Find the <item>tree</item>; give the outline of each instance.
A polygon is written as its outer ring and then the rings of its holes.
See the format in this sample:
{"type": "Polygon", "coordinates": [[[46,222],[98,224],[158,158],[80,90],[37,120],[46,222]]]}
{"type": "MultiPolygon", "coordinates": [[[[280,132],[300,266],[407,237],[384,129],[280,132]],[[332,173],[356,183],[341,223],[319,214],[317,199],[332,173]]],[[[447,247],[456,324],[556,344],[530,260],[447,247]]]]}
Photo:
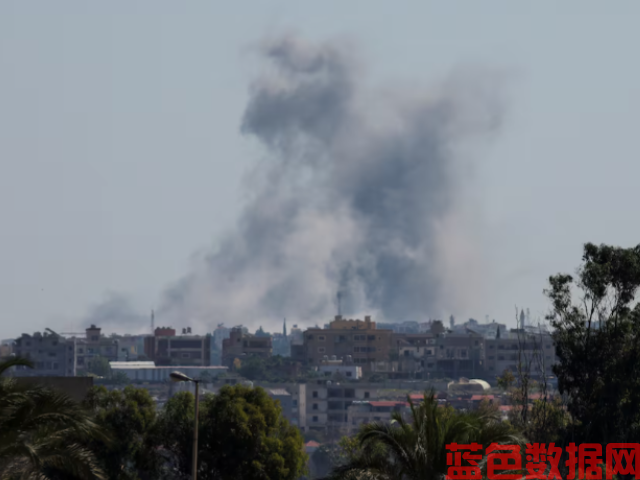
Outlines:
{"type": "Polygon", "coordinates": [[[410,411],[410,418],[409,422],[400,412],[393,412],[391,424],[374,423],[363,426],[358,435],[360,451],[346,464],[335,469],[329,478],[353,479],[363,478],[441,480],[446,475],[448,467],[446,445],[453,443],[467,444],[477,442],[485,447],[494,442],[501,444],[522,444],[523,441],[508,424],[502,422],[497,414],[493,414],[488,411],[463,413],[455,411],[452,407],[442,407],[438,405],[434,392],[425,393],[423,401],[416,406],[409,397],[410,411]]]}
{"type": "Polygon", "coordinates": [[[267,368],[264,360],[262,358],[251,356],[245,359],[238,371],[240,375],[250,380],[265,380],[267,375],[267,368]]]}
{"type": "Polygon", "coordinates": [[[32,363],[20,358],[0,363],[0,474],[0,479],[45,479],[56,480],[105,479],[104,474],[93,452],[85,446],[90,439],[100,439],[106,443],[108,439],[89,414],[67,396],[49,389],[31,385],[21,385],[14,379],[6,378],[1,375],[14,366],[24,366],[32,368],[32,363]]]}
{"type": "Polygon", "coordinates": [[[95,441],[90,445],[98,455],[110,479],[137,479],[146,480],[157,479],[162,469],[163,460],[158,453],[159,442],[156,432],[156,406],[147,389],[128,386],[123,390],[108,391],[105,387],[94,387],[85,401],[85,406],[93,411],[98,424],[110,432],[117,441],[110,446],[101,441],[95,441]]]}
{"type": "MultiPolygon", "coordinates": [[[[222,387],[217,395],[207,395],[202,399],[199,420],[199,459],[198,478],[202,480],[217,479],[247,479],[274,479],[293,480],[299,478],[304,471],[307,460],[301,433],[282,416],[280,407],[263,389],[236,385],[222,387]]],[[[167,404],[162,414],[164,426],[164,444],[171,456],[176,475],[185,477],[191,474],[191,450],[190,443],[193,432],[193,395],[186,393],[171,399],[167,404]]]]}
{"type": "Polygon", "coordinates": [[[504,370],[502,377],[498,377],[497,381],[498,387],[499,387],[506,391],[510,390],[515,383],[516,380],[511,370],[504,370]]]}
{"type": "Polygon", "coordinates": [[[559,361],[554,367],[560,391],[568,397],[568,410],[581,424],[579,431],[582,441],[602,443],[630,441],[640,435],[640,306],[634,299],[640,284],[640,247],[624,248],[589,243],[584,246],[583,259],[575,280],[571,275],[559,274],[551,277],[545,293],[551,302],[552,308],[548,318],[554,328],[553,336],[559,361]]]}
{"type": "Polygon", "coordinates": [[[110,377],[111,373],[111,369],[110,364],[107,358],[100,356],[96,356],[89,361],[87,368],[87,372],[95,375],[101,377],[110,377]]]}

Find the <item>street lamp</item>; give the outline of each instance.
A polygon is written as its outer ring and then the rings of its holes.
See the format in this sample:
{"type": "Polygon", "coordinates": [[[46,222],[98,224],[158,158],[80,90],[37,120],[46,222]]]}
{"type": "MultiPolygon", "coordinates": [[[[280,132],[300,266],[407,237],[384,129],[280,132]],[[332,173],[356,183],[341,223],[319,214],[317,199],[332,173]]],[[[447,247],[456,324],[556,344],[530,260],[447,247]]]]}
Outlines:
{"type": "Polygon", "coordinates": [[[192,479],[197,480],[197,463],[198,441],[198,423],[199,401],[199,380],[196,380],[178,371],[175,371],[170,374],[170,379],[174,382],[191,382],[195,383],[195,415],[194,428],[193,447],[192,470],[192,479]]]}

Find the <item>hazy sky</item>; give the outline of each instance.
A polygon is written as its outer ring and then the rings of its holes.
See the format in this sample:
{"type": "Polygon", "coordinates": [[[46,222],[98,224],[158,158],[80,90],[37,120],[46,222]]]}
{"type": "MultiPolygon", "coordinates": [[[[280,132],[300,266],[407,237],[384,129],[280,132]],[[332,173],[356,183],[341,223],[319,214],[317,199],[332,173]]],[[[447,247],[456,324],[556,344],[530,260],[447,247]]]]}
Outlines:
{"type": "MultiPolygon", "coordinates": [[[[508,79],[507,114],[502,130],[483,151],[474,166],[474,191],[467,200],[478,211],[475,226],[484,268],[473,309],[455,314],[512,322],[514,305],[530,307],[533,314],[543,314],[547,307],[542,292],[549,274],[573,270],[580,260],[582,243],[589,241],[631,246],[640,243],[637,180],[640,176],[640,68],[635,58],[640,39],[640,2],[498,2],[381,2],[361,1],[178,2],[167,0],[90,2],[14,1],[0,2],[0,339],[53,326],[55,330],[76,329],[83,314],[109,292],[128,294],[144,313],[157,303],[162,290],[189,270],[194,253],[212,248],[236,220],[242,205],[242,176],[261,155],[259,146],[239,133],[239,125],[248,97],[248,88],[258,67],[250,47],[266,36],[293,30],[312,41],[344,36],[355,43],[365,58],[369,83],[400,82],[425,85],[447,76],[452,69],[476,66],[502,71],[508,79]]],[[[266,326],[280,319],[260,320],[266,326]]]]}

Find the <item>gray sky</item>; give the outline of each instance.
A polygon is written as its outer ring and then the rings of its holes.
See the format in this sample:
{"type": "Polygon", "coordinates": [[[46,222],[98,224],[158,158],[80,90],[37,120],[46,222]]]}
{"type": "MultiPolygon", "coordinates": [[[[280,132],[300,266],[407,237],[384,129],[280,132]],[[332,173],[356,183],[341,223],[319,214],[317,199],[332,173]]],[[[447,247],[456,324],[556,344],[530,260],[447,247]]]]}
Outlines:
{"type": "MultiPolygon", "coordinates": [[[[233,225],[241,210],[243,175],[263,153],[258,144],[240,134],[240,123],[248,98],[248,88],[259,66],[249,48],[264,37],[292,29],[311,41],[345,37],[355,42],[365,59],[369,82],[401,81],[409,87],[440,80],[456,67],[477,66],[501,70],[509,77],[507,114],[500,132],[474,163],[474,189],[467,199],[477,213],[474,223],[483,269],[472,307],[455,315],[512,322],[515,303],[542,315],[547,305],[541,293],[549,274],[574,270],[581,256],[581,244],[589,240],[629,246],[640,243],[637,224],[638,128],[640,121],[640,71],[634,54],[640,38],[637,26],[640,10],[638,2],[445,2],[370,2],[205,2],[141,1],[83,2],[79,1],[0,2],[0,339],[53,326],[59,330],[78,328],[83,314],[110,291],[127,294],[143,313],[156,304],[163,290],[189,270],[196,253],[211,249],[233,225]]],[[[265,318],[258,322],[268,326],[281,320],[265,318]]]]}

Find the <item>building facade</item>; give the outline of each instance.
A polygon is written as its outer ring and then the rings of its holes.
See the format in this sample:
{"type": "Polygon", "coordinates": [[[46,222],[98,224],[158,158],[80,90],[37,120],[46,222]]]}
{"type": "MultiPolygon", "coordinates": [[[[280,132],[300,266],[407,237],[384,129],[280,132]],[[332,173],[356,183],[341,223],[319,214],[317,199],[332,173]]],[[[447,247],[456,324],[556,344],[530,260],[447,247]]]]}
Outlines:
{"type": "Polygon", "coordinates": [[[297,355],[305,355],[300,360],[312,365],[320,365],[325,358],[346,360],[350,357],[354,364],[362,366],[363,370],[368,371],[372,369],[372,364],[388,361],[391,349],[392,330],[382,330],[376,328],[376,323],[372,321],[370,316],[366,316],[364,320],[351,320],[344,319],[340,316],[336,316],[326,329],[314,328],[304,331],[302,349],[292,349],[297,355]]]}
{"type": "Polygon", "coordinates": [[[204,336],[183,334],[184,335],[176,335],[175,329],[163,327],[157,328],[154,332],[154,336],[145,338],[145,355],[149,360],[154,362],[158,366],[210,366],[211,348],[211,335],[204,336]]]}
{"type": "Polygon", "coordinates": [[[53,332],[37,332],[32,335],[24,334],[19,338],[15,339],[12,348],[14,354],[19,357],[25,358],[33,362],[34,368],[20,367],[16,367],[13,371],[13,376],[26,376],[30,377],[55,376],[74,376],[74,350],[73,343],[69,342],[63,337],[53,332]]]}
{"type": "Polygon", "coordinates": [[[321,430],[338,435],[345,435],[348,431],[348,408],[356,401],[362,401],[377,400],[379,386],[363,384],[334,384],[330,381],[318,380],[306,386],[307,426],[310,430],[321,430]]]}
{"type": "Polygon", "coordinates": [[[222,364],[229,367],[232,367],[236,359],[242,359],[249,356],[253,356],[261,358],[269,358],[272,354],[272,340],[271,336],[257,336],[246,333],[242,328],[233,328],[228,339],[223,339],[222,358],[222,364]]]}
{"type": "Polygon", "coordinates": [[[512,329],[503,337],[486,340],[486,377],[492,380],[503,374],[505,370],[510,370],[515,376],[518,371],[518,365],[521,364],[523,369],[529,369],[529,375],[534,378],[541,378],[544,374],[548,377],[553,375],[552,367],[558,360],[556,355],[552,337],[549,333],[534,333],[516,329],[512,329]]]}

